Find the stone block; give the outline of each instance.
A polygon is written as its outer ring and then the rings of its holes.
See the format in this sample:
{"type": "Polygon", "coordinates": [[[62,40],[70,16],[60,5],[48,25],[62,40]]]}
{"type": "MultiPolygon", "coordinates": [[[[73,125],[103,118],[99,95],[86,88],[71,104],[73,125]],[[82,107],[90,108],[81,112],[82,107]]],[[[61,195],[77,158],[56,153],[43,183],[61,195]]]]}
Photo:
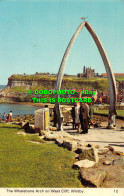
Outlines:
{"type": "Polygon", "coordinates": [[[110,150],[107,148],[101,148],[98,150],[98,154],[101,155],[105,154],[110,150]]]}
{"type": "Polygon", "coordinates": [[[99,145],[95,145],[95,148],[99,149],[100,148],[99,145]]]}
{"type": "Polygon", "coordinates": [[[46,132],[45,135],[44,139],[50,141],[48,140],[54,141],[60,137],[56,135],[58,134],[51,134],[50,132],[46,132]]]}
{"type": "Polygon", "coordinates": [[[63,145],[63,141],[65,141],[61,138],[59,138],[55,140],[55,142],[58,146],[62,146],[63,145]]]}
{"type": "Polygon", "coordinates": [[[21,126],[24,130],[27,125],[28,121],[23,121],[21,122],[21,126]],[[26,125],[26,126],[25,127],[25,125],[26,125]]]}
{"type": "Polygon", "coordinates": [[[103,165],[109,165],[113,164],[113,162],[109,160],[107,160],[103,162],[103,165]]]}
{"type": "Polygon", "coordinates": [[[90,148],[87,147],[81,146],[77,148],[75,152],[78,154],[81,154],[84,150],[88,150],[90,148]]]}
{"type": "Polygon", "coordinates": [[[77,146],[77,142],[68,140],[64,140],[63,143],[63,147],[68,149],[68,150],[72,151],[76,150],[77,146]]]}
{"type": "Polygon", "coordinates": [[[40,130],[44,130],[48,129],[49,125],[49,108],[43,108],[41,109],[35,110],[34,114],[35,116],[35,128],[40,128],[40,130]]]}
{"type": "Polygon", "coordinates": [[[124,152],[118,151],[113,151],[113,154],[117,155],[124,156],[124,152]]]}
{"type": "Polygon", "coordinates": [[[97,164],[99,160],[98,151],[96,148],[92,147],[92,148],[85,149],[81,152],[83,153],[80,153],[79,158],[79,160],[82,160],[87,159],[91,161],[95,161],[97,164]]]}
{"type": "Polygon", "coordinates": [[[92,167],[96,165],[96,162],[92,161],[90,161],[87,159],[83,160],[81,160],[74,163],[73,166],[74,167],[83,168],[81,167],[86,168],[92,167]]]}
{"type": "Polygon", "coordinates": [[[53,131],[57,131],[57,128],[55,127],[50,127],[49,130],[53,131]]]}
{"type": "Polygon", "coordinates": [[[114,149],[114,148],[110,146],[106,146],[103,148],[108,148],[110,152],[111,150],[113,153],[114,149]]]}
{"type": "Polygon", "coordinates": [[[123,167],[124,169],[124,157],[123,156],[119,156],[119,159],[115,159],[113,162],[114,165],[118,165],[123,167]]]}
{"type": "Polygon", "coordinates": [[[84,186],[96,187],[100,187],[100,186],[104,180],[107,174],[106,173],[103,169],[97,168],[86,168],[88,169],[81,168],[80,171],[81,176],[82,180],[82,182],[86,185],[84,186]]]}

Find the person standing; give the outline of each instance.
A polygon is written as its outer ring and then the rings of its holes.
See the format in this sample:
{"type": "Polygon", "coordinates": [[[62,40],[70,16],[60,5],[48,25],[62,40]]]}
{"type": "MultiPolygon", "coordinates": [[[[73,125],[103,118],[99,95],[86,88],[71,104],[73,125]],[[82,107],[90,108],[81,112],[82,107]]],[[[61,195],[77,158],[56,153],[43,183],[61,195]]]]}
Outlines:
{"type": "Polygon", "coordinates": [[[92,103],[93,102],[89,103],[89,121],[90,125],[88,126],[93,125],[93,121],[91,120],[93,120],[94,108],[92,104],[92,103]]]}
{"type": "Polygon", "coordinates": [[[89,117],[89,107],[87,103],[82,103],[80,109],[80,115],[81,129],[84,130],[80,133],[84,134],[88,133],[89,123],[88,125],[89,117]]]}
{"type": "Polygon", "coordinates": [[[12,116],[13,115],[11,110],[10,113],[8,115],[8,122],[11,122],[12,116]]]}
{"type": "Polygon", "coordinates": [[[2,118],[2,120],[5,120],[6,118],[6,113],[4,111],[2,118]]]}
{"type": "Polygon", "coordinates": [[[81,128],[80,121],[79,115],[80,117],[80,106],[78,102],[74,104],[76,105],[75,108],[75,124],[76,126],[77,124],[78,128],[77,132],[80,132],[81,128]]]}
{"type": "Polygon", "coordinates": [[[76,130],[75,119],[75,105],[72,107],[71,114],[73,122],[73,131],[75,127],[76,130]]]}

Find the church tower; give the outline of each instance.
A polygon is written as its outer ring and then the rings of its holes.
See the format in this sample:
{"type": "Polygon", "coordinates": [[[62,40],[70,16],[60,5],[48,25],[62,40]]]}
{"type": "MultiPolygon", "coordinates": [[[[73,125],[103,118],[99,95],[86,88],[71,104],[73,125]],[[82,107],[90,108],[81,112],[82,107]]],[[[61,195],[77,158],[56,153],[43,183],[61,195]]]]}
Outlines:
{"type": "Polygon", "coordinates": [[[83,69],[83,73],[86,73],[86,69],[84,65],[83,69]]]}

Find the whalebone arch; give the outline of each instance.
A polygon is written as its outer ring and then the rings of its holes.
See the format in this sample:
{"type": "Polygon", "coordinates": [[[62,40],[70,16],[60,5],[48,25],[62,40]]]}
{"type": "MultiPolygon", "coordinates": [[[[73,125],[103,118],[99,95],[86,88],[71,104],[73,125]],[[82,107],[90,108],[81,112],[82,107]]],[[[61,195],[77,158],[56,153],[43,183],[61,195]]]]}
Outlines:
{"type": "MultiPolygon", "coordinates": [[[[108,78],[109,87],[110,97],[109,117],[108,120],[110,123],[112,117],[116,114],[116,105],[117,95],[116,88],[115,79],[110,62],[108,58],[104,48],[99,39],[97,35],[89,23],[84,21],[79,26],[71,39],[64,54],[63,58],[61,62],[57,77],[56,86],[56,90],[60,90],[61,88],[62,81],[64,73],[65,68],[67,63],[68,58],[71,51],[73,45],[76,39],[83,28],[85,26],[87,30],[88,30],[92,37],[98,49],[104,64],[108,78]]],[[[59,103],[58,102],[59,94],[55,94],[55,104],[57,116],[58,122],[58,129],[61,130],[62,130],[62,125],[63,119],[59,103]]]]}

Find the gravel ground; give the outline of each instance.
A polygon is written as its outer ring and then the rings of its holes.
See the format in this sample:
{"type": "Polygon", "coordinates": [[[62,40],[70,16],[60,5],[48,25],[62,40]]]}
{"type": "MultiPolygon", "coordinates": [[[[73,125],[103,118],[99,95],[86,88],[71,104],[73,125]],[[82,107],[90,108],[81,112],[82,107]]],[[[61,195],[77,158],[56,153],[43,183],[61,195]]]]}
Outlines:
{"type": "Polygon", "coordinates": [[[124,121],[118,120],[117,123],[116,129],[106,129],[105,126],[106,125],[108,124],[105,124],[105,121],[103,127],[96,128],[92,128],[92,127],[88,130],[88,134],[81,134],[77,133],[77,130],[72,130],[72,126],[64,126],[64,130],[73,135],[75,139],[79,139],[81,140],[83,144],[90,144],[99,145],[101,148],[110,145],[108,146],[112,146],[115,150],[119,151],[124,152],[124,129],[121,129],[122,126],[124,121]]]}

